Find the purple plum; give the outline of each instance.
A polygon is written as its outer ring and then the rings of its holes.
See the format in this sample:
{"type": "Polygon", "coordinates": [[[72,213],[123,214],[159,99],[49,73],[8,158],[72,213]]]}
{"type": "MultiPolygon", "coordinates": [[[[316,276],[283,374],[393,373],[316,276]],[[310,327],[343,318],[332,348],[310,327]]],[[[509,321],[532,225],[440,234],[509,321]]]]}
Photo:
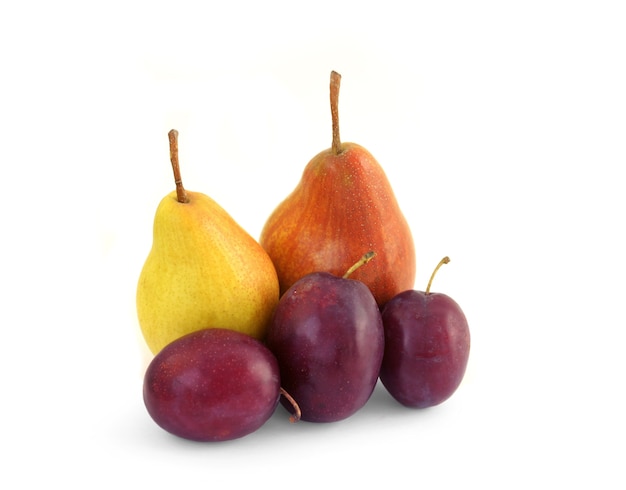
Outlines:
{"type": "MultiPolygon", "coordinates": [[[[425,292],[414,290],[409,290],[399,293],[385,304],[382,310],[385,338],[385,350],[380,372],[380,380],[389,393],[400,403],[411,408],[425,408],[437,405],[445,401],[456,391],[464,376],[470,352],[470,334],[467,320],[459,305],[451,298],[443,293],[430,293],[431,279],[425,292]]],[[[450,260],[446,256],[433,272],[433,276],[439,267],[450,260]]]]}
{"type": "Polygon", "coordinates": [[[179,437],[196,441],[224,441],[243,437],[260,428],[271,416],[279,403],[280,393],[280,378],[277,360],[264,344],[248,335],[227,329],[209,328],[188,334],[170,343],[155,356],[145,372],[143,392],[145,405],[151,417],[162,428],[179,437]]]}
{"type": "MultiPolygon", "coordinates": [[[[310,273],[299,280],[284,293],[278,304],[268,331],[266,344],[278,360],[282,385],[285,390],[291,394],[301,409],[301,419],[312,422],[333,422],[347,418],[363,407],[370,397],[376,384],[382,360],[384,345],[384,334],[380,310],[370,289],[362,282],[347,278],[350,271],[343,278],[324,272],[310,273]]],[[[282,402],[288,409],[292,408],[283,398],[282,402]]]]}

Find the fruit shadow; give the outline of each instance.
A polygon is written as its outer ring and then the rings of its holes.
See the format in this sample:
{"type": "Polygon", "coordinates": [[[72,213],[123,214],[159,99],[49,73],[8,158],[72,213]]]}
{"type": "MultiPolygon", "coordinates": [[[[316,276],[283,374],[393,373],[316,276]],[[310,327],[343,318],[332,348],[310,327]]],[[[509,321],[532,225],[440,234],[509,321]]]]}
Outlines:
{"type": "Polygon", "coordinates": [[[302,420],[293,423],[289,421],[290,412],[280,403],[276,411],[260,431],[262,433],[271,433],[273,439],[283,437],[287,438],[296,437],[300,438],[304,433],[315,437],[324,437],[330,433],[341,431],[354,427],[383,422],[387,420],[393,424],[400,423],[406,417],[414,417],[419,416],[420,412],[403,406],[394,399],[390,395],[379,381],[367,403],[358,411],[346,419],[328,423],[315,423],[302,420]]]}
{"type": "Polygon", "coordinates": [[[403,427],[407,420],[426,417],[429,410],[418,410],[405,407],[392,398],[379,381],[367,403],[358,411],[346,419],[329,423],[317,423],[305,421],[290,422],[290,412],[280,403],[267,422],[255,432],[238,439],[216,443],[200,443],[183,439],[156,428],[149,422],[142,420],[133,425],[136,434],[141,426],[141,442],[149,441],[144,448],[149,451],[171,451],[172,447],[187,454],[210,453],[219,454],[221,458],[227,458],[229,454],[234,454],[242,448],[254,451],[261,448],[265,449],[269,440],[276,447],[298,447],[302,444],[326,444],[329,436],[337,437],[353,437],[354,433],[362,433],[362,427],[378,427],[384,430],[403,427]]]}

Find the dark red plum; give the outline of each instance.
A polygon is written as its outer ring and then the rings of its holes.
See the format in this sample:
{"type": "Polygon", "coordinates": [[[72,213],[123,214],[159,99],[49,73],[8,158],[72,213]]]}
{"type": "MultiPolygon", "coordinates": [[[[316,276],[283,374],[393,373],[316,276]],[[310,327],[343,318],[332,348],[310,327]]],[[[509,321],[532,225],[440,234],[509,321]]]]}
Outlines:
{"type": "MultiPolygon", "coordinates": [[[[288,289],[280,299],[268,331],[266,344],[278,359],[282,386],[297,402],[301,410],[301,419],[312,422],[333,422],[347,418],[363,407],[370,397],[377,381],[383,354],[384,335],[380,311],[372,293],[365,284],[359,281],[335,276],[325,272],[316,272],[303,277],[288,289]]],[[[290,409],[284,398],[282,403],[290,409]]]]}
{"type": "Polygon", "coordinates": [[[245,334],[225,329],[204,329],[181,337],[163,348],[152,360],[145,373],[143,392],[145,405],[150,415],[160,427],[177,436],[196,441],[223,441],[243,437],[260,428],[270,417],[277,407],[280,396],[280,375],[276,358],[261,342],[245,334]]]}
{"type": "MultiPolygon", "coordinates": [[[[382,312],[385,335],[385,350],[380,372],[380,380],[387,390],[397,401],[406,406],[416,408],[425,408],[437,405],[445,401],[456,391],[464,376],[468,361],[470,349],[470,334],[467,320],[459,305],[446,294],[429,292],[432,276],[426,291],[409,290],[398,294],[384,305],[382,312]]],[[[450,261],[446,256],[435,270],[442,264],[450,261]]]]}

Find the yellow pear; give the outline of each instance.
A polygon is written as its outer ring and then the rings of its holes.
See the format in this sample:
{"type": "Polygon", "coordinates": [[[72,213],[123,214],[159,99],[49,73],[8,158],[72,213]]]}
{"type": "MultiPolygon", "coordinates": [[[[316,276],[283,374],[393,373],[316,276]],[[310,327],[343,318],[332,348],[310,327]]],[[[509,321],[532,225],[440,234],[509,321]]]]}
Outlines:
{"type": "Polygon", "coordinates": [[[205,194],[185,190],[181,181],[178,157],[178,132],[172,129],[169,133],[170,155],[177,189],[164,197],[156,210],[153,228],[153,243],[139,277],[136,295],[137,314],[142,333],[150,350],[156,354],[167,344],[188,333],[207,327],[219,327],[240,331],[258,339],[263,339],[279,297],[279,283],[274,265],[266,252],[222,207],[205,194]]]}

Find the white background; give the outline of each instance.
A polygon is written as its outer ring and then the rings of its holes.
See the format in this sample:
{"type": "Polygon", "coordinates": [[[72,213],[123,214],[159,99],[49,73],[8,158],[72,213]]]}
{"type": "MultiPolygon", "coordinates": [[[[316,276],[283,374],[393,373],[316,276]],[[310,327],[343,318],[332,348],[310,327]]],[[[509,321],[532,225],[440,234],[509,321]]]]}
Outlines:
{"type": "Polygon", "coordinates": [[[245,484],[297,488],[355,488],[364,485],[427,488],[565,488],[574,482],[584,488],[624,488],[625,425],[624,198],[626,151],[626,14],[620,1],[328,2],[143,2],[58,2],[4,2],[0,10],[0,158],[2,163],[1,262],[0,446],[4,454],[0,479],[1,488],[112,488],[131,483],[146,488],[228,488],[245,484]],[[438,272],[433,288],[456,298],[469,318],[473,344],[467,374],[459,390],[444,405],[425,411],[404,410],[380,388],[361,412],[339,424],[289,424],[282,408],[261,430],[245,438],[224,444],[194,444],[166,434],[151,421],[141,400],[142,377],[149,358],[138,330],[134,307],[135,282],[150,245],[153,214],[160,199],[173,188],[166,132],[179,129],[181,163],[185,187],[212,195],[256,238],[273,207],[292,190],[308,160],[331,143],[328,79],[333,68],[342,74],[340,109],[342,139],[365,145],[384,167],[414,233],[418,257],[417,289],[424,289],[432,269],[445,254],[452,260],[438,272]]]}

